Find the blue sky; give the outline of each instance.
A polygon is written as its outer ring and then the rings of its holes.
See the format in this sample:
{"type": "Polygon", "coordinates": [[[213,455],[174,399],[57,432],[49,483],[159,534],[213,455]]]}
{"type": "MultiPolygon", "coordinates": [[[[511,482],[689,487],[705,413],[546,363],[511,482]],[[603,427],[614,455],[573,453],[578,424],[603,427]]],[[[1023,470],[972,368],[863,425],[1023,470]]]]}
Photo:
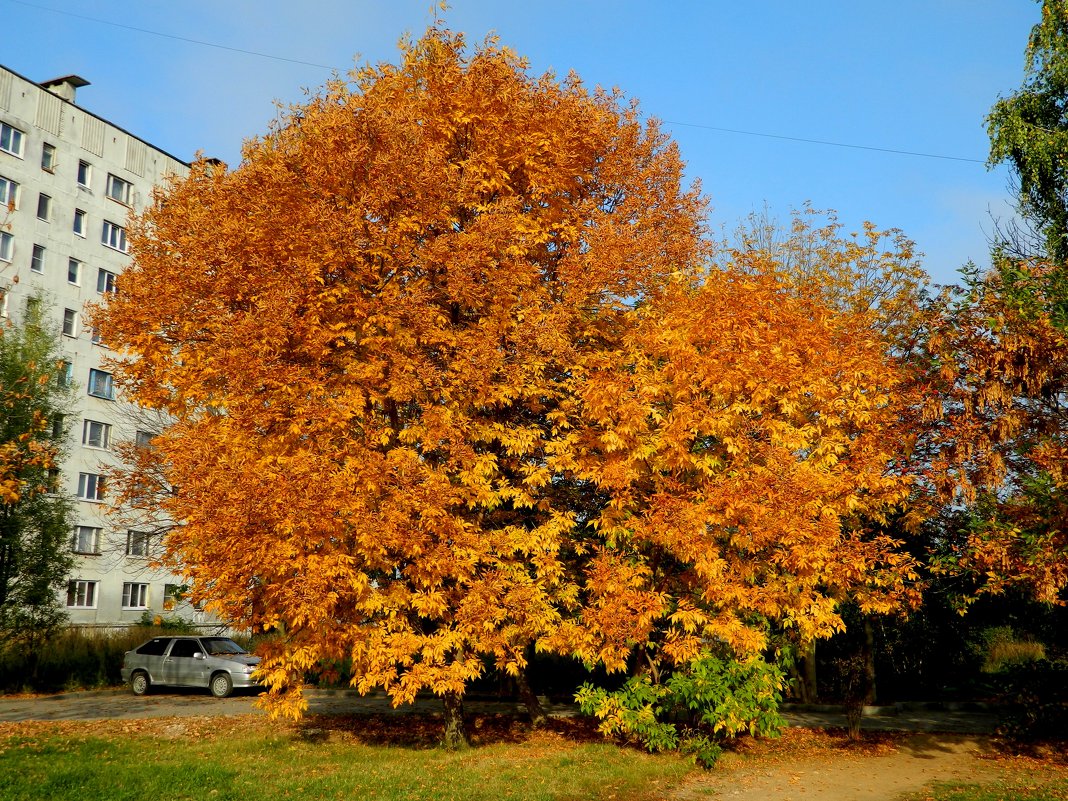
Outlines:
{"type": "MultiPolygon", "coordinates": [[[[766,204],[781,221],[802,204],[835,209],[850,231],[866,220],[903,230],[925,254],[924,265],[938,283],[954,282],[957,269],[969,259],[986,265],[991,216],[1010,216],[1007,170],[985,168],[988,145],[983,120],[993,101],[1020,86],[1027,33],[1040,15],[1032,0],[808,0],[633,2],[629,0],[544,0],[537,2],[453,0],[444,20],[476,42],[492,31],[531,62],[532,71],[577,72],[588,84],[618,87],[641,102],[643,112],[661,119],[712,202],[712,226],[726,231],[766,204]],[[765,134],[956,157],[929,158],[752,135],[765,134]]],[[[76,73],[93,83],[79,91],[79,104],[187,161],[199,150],[235,165],[243,138],[264,132],[278,101],[290,104],[357,61],[396,60],[396,42],[407,31],[419,35],[433,19],[431,0],[301,0],[0,0],[4,34],[0,63],[35,81],[76,73]],[[130,30],[136,28],[279,57],[266,58],[130,30]]]]}

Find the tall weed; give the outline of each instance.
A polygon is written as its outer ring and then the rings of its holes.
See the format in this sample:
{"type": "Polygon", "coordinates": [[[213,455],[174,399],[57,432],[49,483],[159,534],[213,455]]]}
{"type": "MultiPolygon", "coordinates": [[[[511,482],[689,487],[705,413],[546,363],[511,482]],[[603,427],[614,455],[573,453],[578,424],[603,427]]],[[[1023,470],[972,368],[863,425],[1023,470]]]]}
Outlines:
{"type": "Polygon", "coordinates": [[[133,649],[151,637],[161,634],[161,629],[138,626],[119,630],[82,629],[74,627],[59,630],[55,635],[37,643],[13,642],[0,647],[0,692],[52,692],[113,686],[121,683],[120,669],[125,651],[133,649]]]}

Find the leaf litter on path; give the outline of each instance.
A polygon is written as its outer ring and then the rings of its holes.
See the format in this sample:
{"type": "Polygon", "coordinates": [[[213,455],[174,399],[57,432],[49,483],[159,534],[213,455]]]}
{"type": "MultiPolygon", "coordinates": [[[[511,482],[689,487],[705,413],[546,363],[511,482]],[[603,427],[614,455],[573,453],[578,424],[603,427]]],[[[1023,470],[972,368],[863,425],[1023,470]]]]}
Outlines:
{"type": "Polygon", "coordinates": [[[694,776],[668,796],[673,801],[712,799],[719,801],[892,801],[908,794],[915,794],[936,783],[984,784],[1015,775],[1027,775],[1034,770],[1051,770],[1068,778],[1068,764],[1050,754],[1044,757],[1022,756],[1006,751],[1004,744],[990,738],[953,734],[869,735],[853,744],[844,736],[818,730],[788,729],[778,741],[747,741],[707,774],[694,776]]]}

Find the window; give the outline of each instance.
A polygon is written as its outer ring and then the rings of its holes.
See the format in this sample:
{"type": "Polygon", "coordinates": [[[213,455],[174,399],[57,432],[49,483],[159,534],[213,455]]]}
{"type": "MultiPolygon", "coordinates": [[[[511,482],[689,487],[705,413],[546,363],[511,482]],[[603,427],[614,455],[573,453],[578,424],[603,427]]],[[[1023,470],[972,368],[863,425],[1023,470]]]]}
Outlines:
{"type": "Polygon", "coordinates": [[[110,441],[111,425],[106,423],[86,419],[83,423],[83,445],[91,447],[108,449],[110,441]]]}
{"type": "Polygon", "coordinates": [[[102,336],[100,332],[99,327],[94,326],[90,329],[91,333],[91,340],[92,344],[97,345],[104,347],[107,347],[103,341],[102,336]]]}
{"type": "Polygon", "coordinates": [[[40,273],[44,272],[45,247],[41,245],[35,244],[32,252],[30,268],[32,272],[40,273]]]}
{"type": "Polygon", "coordinates": [[[152,441],[155,436],[152,432],[137,430],[135,433],[135,446],[138,448],[152,448],[152,441]]]}
{"type": "Polygon", "coordinates": [[[74,213],[73,230],[75,234],[82,237],[86,237],[86,211],[77,208],[74,213]]]}
{"type": "Polygon", "coordinates": [[[126,230],[122,227],[105,219],[102,229],[102,243],[106,246],[117,250],[126,254],[127,250],[126,230]]]}
{"type": "Polygon", "coordinates": [[[100,528],[88,526],[76,526],[74,533],[72,548],[75,553],[86,554],[99,554],[100,528]]]}
{"type": "Polygon", "coordinates": [[[0,176],[0,206],[12,209],[17,208],[18,192],[19,184],[13,180],[0,176]]]}
{"type": "Polygon", "coordinates": [[[55,167],[56,155],[56,151],[54,146],[48,143],[43,143],[42,147],[41,168],[46,171],[53,172],[55,167]]]}
{"type": "Polygon", "coordinates": [[[177,604],[181,600],[182,594],[181,589],[181,585],[173,584],[165,584],[164,588],[163,611],[170,611],[174,610],[177,604]]]}
{"type": "Polygon", "coordinates": [[[202,647],[199,640],[193,639],[176,639],[171,648],[169,657],[174,658],[191,658],[198,653],[202,653],[202,647]]]}
{"type": "Polygon", "coordinates": [[[142,583],[123,583],[122,606],[125,609],[143,609],[147,607],[148,584],[142,583]]]}
{"type": "Polygon", "coordinates": [[[88,473],[79,473],[78,498],[90,501],[104,501],[104,477],[98,474],[88,473]]]}
{"type": "Polygon", "coordinates": [[[89,188],[91,177],[91,165],[85,161],[79,161],[77,176],[77,183],[80,187],[89,188]]]}
{"type": "Polygon", "coordinates": [[[170,643],[172,638],[156,638],[152,640],[136,649],[136,654],[148,656],[163,656],[167,649],[170,643]]]}
{"type": "Polygon", "coordinates": [[[13,247],[13,235],[5,231],[0,231],[0,260],[8,262],[12,261],[13,247]]]}
{"type": "Polygon", "coordinates": [[[37,218],[43,221],[49,221],[51,214],[51,198],[48,194],[41,193],[38,198],[37,211],[37,218]]]}
{"type": "Polygon", "coordinates": [[[61,414],[55,414],[52,419],[52,439],[60,439],[64,437],[65,433],[65,416],[61,414]]]}
{"type": "Polygon", "coordinates": [[[6,289],[0,287],[0,318],[6,318],[8,315],[8,293],[6,289]]]}
{"type": "Polygon", "coordinates": [[[94,581],[78,580],[72,580],[68,582],[67,599],[67,607],[74,608],[95,608],[96,604],[96,590],[98,582],[94,581]]]}
{"type": "Polygon", "coordinates": [[[73,362],[63,360],[58,363],[57,381],[60,387],[71,387],[73,384],[73,362]]]}
{"type": "Polygon", "coordinates": [[[60,490],[60,470],[57,468],[49,468],[47,472],[46,483],[46,492],[50,494],[57,494],[60,490]]]}
{"type": "Polygon", "coordinates": [[[116,291],[116,274],[104,269],[98,269],[97,292],[102,293],[112,293],[116,291]]]}
{"type": "Polygon", "coordinates": [[[62,331],[63,335],[70,337],[77,337],[77,319],[78,315],[75,310],[68,309],[64,309],[63,324],[62,331]]]}
{"type": "Polygon", "coordinates": [[[131,196],[132,184],[114,175],[109,173],[107,177],[106,193],[108,197],[125,205],[129,205],[131,196]]]}
{"type": "Polygon", "coordinates": [[[91,368],[90,373],[88,390],[88,394],[97,397],[112,400],[114,399],[114,391],[111,373],[93,368],[91,368]]]}
{"type": "Polygon", "coordinates": [[[0,150],[22,157],[23,132],[6,123],[0,123],[0,150]]]}
{"type": "Polygon", "coordinates": [[[26,321],[28,325],[39,325],[41,316],[41,298],[35,296],[26,299],[26,321]]]}
{"type": "Polygon", "coordinates": [[[128,556],[143,557],[148,557],[150,554],[151,536],[149,532],[130,530],[128,532],[126,553],[128,556]]]}
{"type": "Polygon", "coordinates": [[[80,274],[81,262],[73,258],[69,258],[68,263],[68,275],[67,277],[68,283],[75,285],[79,285],[80,281],[80,274]]]}

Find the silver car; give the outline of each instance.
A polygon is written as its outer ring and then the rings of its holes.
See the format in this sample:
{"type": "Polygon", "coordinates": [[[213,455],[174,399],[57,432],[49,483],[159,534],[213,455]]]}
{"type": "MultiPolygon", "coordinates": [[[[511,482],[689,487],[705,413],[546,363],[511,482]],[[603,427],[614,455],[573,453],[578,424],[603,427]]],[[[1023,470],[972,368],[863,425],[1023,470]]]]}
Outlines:
{"type": "Polygon", "coordinates": [[[136,649],[125,652],[121,674],[124,682],[128,682],[134,695],[146,695],[154,685],[207,687],[213,696],[221,698],[229,696],[235,688],[254,688],[260,685],[251,675],[260,661],[259,657],[250,654],[230,638],[210,636],[164,636],[151,639],[136,649]]]}

